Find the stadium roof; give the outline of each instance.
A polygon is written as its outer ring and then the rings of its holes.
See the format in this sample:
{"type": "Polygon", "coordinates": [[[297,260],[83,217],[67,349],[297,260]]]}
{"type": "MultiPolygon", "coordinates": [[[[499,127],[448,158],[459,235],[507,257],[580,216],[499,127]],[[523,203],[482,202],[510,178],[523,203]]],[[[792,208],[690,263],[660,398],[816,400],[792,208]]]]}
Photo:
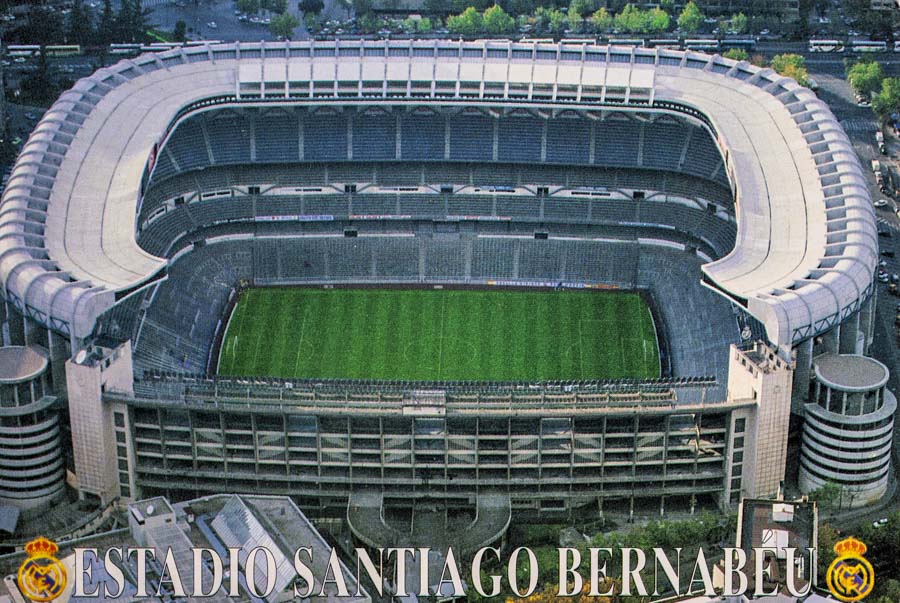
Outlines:
{"type": "Polygon", "coordinates": [[[119,298],[158,275],[167,263],[142,251],[135,239],[136,216],[151,160],[177,122],[191,111],[234,103],[379,104],[389,102],[534,106],[675,112],[707,124],[721,147],[735,194],[738,234],[732,253],[703,267],[705,283],[749,309],[765,326],[770,340],[785,347],[836,326],[870,296],[877,257],[877,231],[867,186],[854,150],[829,108],[810,91],[768,69],[688,51],[483,41],[469,42],[433,41],[313,42],[200,46],[145,55],[105,68],[81,80],[49,109],[23,148],[0,204],[0,277],[7,299],[32,318],[75,338],[88,337],[98,316],[119,298]]]}

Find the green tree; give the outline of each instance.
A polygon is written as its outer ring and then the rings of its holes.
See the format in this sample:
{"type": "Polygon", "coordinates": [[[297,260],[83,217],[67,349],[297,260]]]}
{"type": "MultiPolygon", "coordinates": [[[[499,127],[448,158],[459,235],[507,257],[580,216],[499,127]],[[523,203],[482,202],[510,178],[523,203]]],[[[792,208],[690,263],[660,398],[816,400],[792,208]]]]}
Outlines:
{"type": "Polygon", "coordinates": [[[508,33],[515,30],[515,19],[508,14],[503,8],[496,4],[484,11],[482,20],[484,29],[490,34],[496,35],[508,33]]]}
{"type": "Polygon", "coordinates": [[[289,39],[293,33],[294,29],[299,26],[299,20],[290,13],[285,13],[272,18],[270,25],[270,31],[274,36],[289,39]]]}
{"type": "MultiPolygon", "coordinates": [[[[324,0],[301,0],[298,6],[299,10],[306,14],[319,14],[324,8],[324,0]]],[[[258,2],[259,0],[248,0],[258,2]]],[[[238,0],[240,8],[240,5],[241,0],[238,0]]]]}
{"type": "Polygon", "coordinates": [[[827,569],[836,556],[833,547],[841,538],[833,526],[827,523],[821,523],[818,531],[817,552],[817,574],[822,581],[827,574],[827,569]]]}
{"type": "Polygon", "coordinates": [[[174,41],[179,42],[185,42],[187,37],[186,34],[186,21],[180,20],[176,22],[173,32],[173,37],[174,41]]]}
{"type": "Polygon", "coordinates": [[[847,79],[853,89],[858,93],[867,95],[871,95],[879,91],[884,75],[880,64],[873,61],[867,62],[859,62],[852,65],[848,70],[847,79]]]}
{"type": "Polygon", "coordinates": [[[644,19],[642,11],[634,5],[629,3],[624,8],[622,11],[615,15],[614,20],[614,24],[617,29],[630,33],[642,31],[644,24],[644,19]]]}
{"type": "Polygon", "coordinates": [[[58,11],[52,11],[40,6],[32,5],[28,12],[28,24],[18,29],[18,33],[21,43],[46,45],[63,43],[66,34],[65,25],[58,11]]]}
{"type": "Polygon", "coordinates": [[[596,29],[600,31],[606,31],[612,28],[614,20],[606,8],[604,7],[596,11],[591,17],[591,22],[596,29]]]}
{"type": "Polygon", "coordinates": [[[543,6],[539,6],[534,12],[535,23],[540,30],[547,30],[556,33],[561,33],[568,25],[568,19],[566,13],[556,8],[547,8],[543,6]]]}
{"type": "Polygon", "coordinates": [[[93,28],[93,15],[90,7],[86,7],[81,0],[76,0],[73,5],[71,11],[68,16],[67,29],[67,38],[70,43],[81,45],[90,45],[95,39],[95,32],[93,28]]]}
{"type": "Polygon", "coordinates": [[[900,113],[900,78],[892,77],[886,78],[882,81],[881,91],[872,98],[872,106],[873,110],[882,121],[887,121],[890,115],[896,113],[900,113]]]}
{"type": "Polygon", "coordinates": [[[116,41],[115,30],[115,17],[110,0],[103,0],[103,6],[101,12],[97,31],[98,35],[98,41],[102,44],[107,44],[116,41]]]}
{"type": "Polygon", "coordinates": [[[690,0],[685,6],[678,18],[677,22],[679,27],[686,32],[692,33],[697,31],[705,19],[704,15],[696,3],[692,0],[690,0]]]}
{"type": "Polygon", "coordinates": [[[116,28],[120,41],[131,42],[139,42],[144,40],[147,27],[146,22],[146,15],[141,6],[140,0],[122,0],[121,6],[115,21],[116,28]]]}
{"type": "Polygon", "coordinates": [[[808,70],[805,66],[805,60],[802,55],[794,54],[781,54],[773,57],[770,67],[783,76],[792,78],[798,83],[803,86],[807,86],[809,82],[808,70]]]}
{"type": "Polygon", "coordinates": [[[570,4],[567,14],[567,19],[571,28],[577,30],[581,30],[584,23],[584,19],[577,9],[573,7],[573,4],[570,4]]]}
{"type": "Polygon", "coordinates": [[[424,17],[417,19],[410,18],[404,19],[403,24],[407,31],[412,32],[427,32],[431,31],[433,27],[431,19],[427,17],[424,17]]]}
{"type": "MultiPolygon", "coordinates": [[[[318,32],[321,28],[323,20],[320,15],[312,13],[304,13],[302,18],[305,26],[308,31],[313,33],[318,32]]],[[[377,25],[370,15],[366,15],[358,19],[359,27],[363,32],[370,33],[378,29],[377,25]]]]}
{"type": "Polygon", "coordinates": [[[477,11],[474,7],[470,6],[460,14],[448,17],[446,22],[447,28],[451,33],[467,36],[473,36],[481,32],[484,27],[484,20],[482,14],[477,11]]]}
{"type": "Polygon", "coordinates": [[[261,3],[260,0],[237,0],[237,8],[242,12],[250,15],[258,13],[261,7],[261,3]]]}
{"type": "Polygon", "coordinates": [[[594,0],[571,0],[569,7],[570,14],[574,11],[578,16],[584,18],[590,15],[599,8],[598,3],[594,0]]]}
{"type": "Polygon", "coordinates": [[[730,27],[735,33],[742,34],[747,32],[749,25],[749,19],[744,13],[740,12],[734,15],[733,15],[730,21],[730,27]]]}
{"type": "Polygon", "coordinates": [[[886,581],[878,583],[876,589],[881,595],[882,598],[889,603],[894,603],[900,600],[900,580],[892,578],[886,581]]]}
{"type": "Polygon", "coordinates": [[[648,33],[661,33],[669,30],[670,26],[670,16],[666,11],[658,7],[648,11],[646,20],[648,33]]]}
{"type": "MultiPolygon", "coordinates": [[[[821,509],[830,511],[835,510],[839,507],[842,491],[841,486],[832,482],[827,483],[808,494],[809,499],[816,502],[821,509]]],[[[780,73],[782,72],[774,66],[774,58],[773,60],[773,67],[780,73]]]]}
{"type": "Polygon", "coordinates": [[[50,69],[46,54],[45,45],[41,44],[36,70],[31,74],[22,80],[21,87],[22,94],[27,103],[43,106],[49,106],[56,98],[59,92],[59,88],[55,79],[52,75],[50,69]]]}
{"type": "Polygon", "coordinates": [[[559,10],[555,9],[549,12],[549,23],[548,23],[550,31],[554,33],[560,33],[568,27],[568,19],[565,13],[559,10]]]}
{"type": "Polygon", "coordinates": [[[741,48],[733,48],[726,51],[723,55],[723,57],[739,61],[749,61],[749,55],[747,51],[741,48]]]}

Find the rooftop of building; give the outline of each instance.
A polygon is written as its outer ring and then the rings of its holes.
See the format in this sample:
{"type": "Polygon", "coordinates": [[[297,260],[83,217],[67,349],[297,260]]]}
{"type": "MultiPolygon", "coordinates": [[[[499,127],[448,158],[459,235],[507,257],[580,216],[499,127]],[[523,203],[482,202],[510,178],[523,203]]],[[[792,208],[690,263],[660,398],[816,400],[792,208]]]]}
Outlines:
{"type": "Polygon", "coordinates": [[[48,359],[43,351],[35,346],[2,346],[0,350],[0,384],[14,384],[33,379],[42,373],[47,367],[48,359]]]}
{"type": "Polygon", "coordinates": [[[886,366],[877,360],[860,355],[844,354],[827,354],[817,357],[814,361],[815,372],[818,380],[829,387],[844,391],[865,391],[872,390],[885,385],[889,377],[889,372],[886,366]]]}

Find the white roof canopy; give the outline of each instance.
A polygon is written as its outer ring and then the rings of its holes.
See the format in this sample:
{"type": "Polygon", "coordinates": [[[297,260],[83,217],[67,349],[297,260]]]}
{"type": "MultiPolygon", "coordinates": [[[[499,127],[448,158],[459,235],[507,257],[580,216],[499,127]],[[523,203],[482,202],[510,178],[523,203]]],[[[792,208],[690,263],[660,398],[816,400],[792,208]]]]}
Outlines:
{"type": "Polygon", "coordinates": [[[596,107],[606,101],[623,110],[678,110],[709,125],[718,138],[735,193],[738,231],[735,249],[727,256],[703,267],[707,284],[747,307],[765,325],[770,340],[785,347],[836,325],[870,295],[877,256],[876,226],[862,170],[850,143],[826,105],[793,81],[745,63],[689,52],[606,47],[485,42],[393,41],[389,42],[312,42],[267,44],[231,44],[178,49],[121,62],[81,80],[48,111],[24,146],[0,205],[0,280],[8,299],[33,318],[76,338],[88,337],[98,316],[115,303],[115,298],[146,282],[166,266],[166,260],[148,255],[135,242],[135,219],[148,160],[186,109],[213,98],[233,103],[283,97],[286,102],[345,103],[355,100],[333,82],[352,82],[371,99],[371,89],[400,100],[417,88],[416,102],[427,103],[423,88],[445,103],[536,104],[557,108],[596,107]],[[529,84],[528,97],[497,95],[496,90],[529,84]],[[406,82],[405,92],[399,92],[395,82],[406,82]],[[545,91],[533,97],[531,88],[545,91]]]}

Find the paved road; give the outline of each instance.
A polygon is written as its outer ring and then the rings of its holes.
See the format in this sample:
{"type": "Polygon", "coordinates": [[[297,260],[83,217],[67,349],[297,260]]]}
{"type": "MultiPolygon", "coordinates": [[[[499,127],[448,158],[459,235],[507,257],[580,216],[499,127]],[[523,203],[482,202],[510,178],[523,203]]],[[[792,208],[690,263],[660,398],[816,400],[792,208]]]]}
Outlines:
{"type": "MultiPolygon", "coordinates": [[[[148,21],[165,31],[172,31],[177,21],[184,20],[190,30],[189,35],[192,39],[212,39],[226,41],[250,41],[275,40],[267,26],[239,20],[236,14],[236,3],[229,0],[222,1],[210,0],[188,0],[185,7],[169,4],[157,7],[148,15],[148,21]],[[216,27],[211,27],[210,23],[215,23],[216,27]]],[[[300,22],[300,26],[295,29],[292,39],[299,40],[308,38],[308,33],[303,22],[303,13],[298,9],[299,0],[288,0],[288,12],[294,15],[300,22]]],[[[325,5],[321,15],[323,19],[346,19],[349,15],[337,0],[325,0],[325,5]]]]}

